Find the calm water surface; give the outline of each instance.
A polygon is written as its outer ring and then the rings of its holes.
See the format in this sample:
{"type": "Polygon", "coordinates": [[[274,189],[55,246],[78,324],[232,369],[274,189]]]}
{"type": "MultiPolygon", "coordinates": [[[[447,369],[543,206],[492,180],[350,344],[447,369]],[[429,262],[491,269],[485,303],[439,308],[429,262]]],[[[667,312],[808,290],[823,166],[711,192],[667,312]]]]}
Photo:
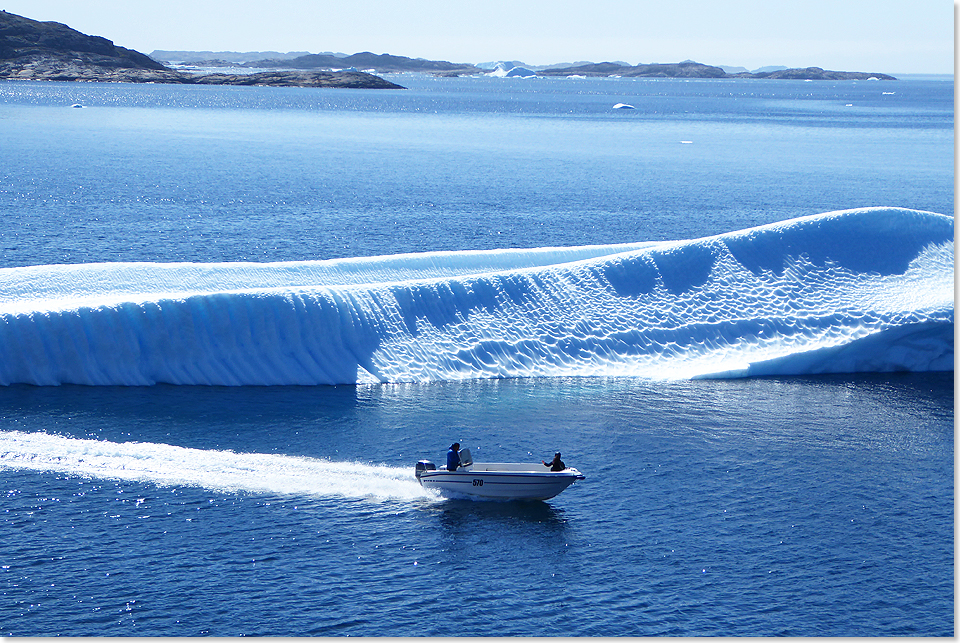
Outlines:
{"type": "MultiPolygon", "coordinates": [[[[100,474],[56,473],[57,451],[39,452],[51,470],[0,469],[0,635],[304,635],[744,635],[954,635],[954,412],[953,373],[677,382],[583,378],[316,388],[115,387],[0,388],[0,431],[61,436],[64,457],[90,440],[178,447],[176,467],[203,476],[203,485],[167,484],[153,447],[128,462],[114,456],[100,474]],[[476,459],[537,461],[559,451],[588,477],[548,503],[479,503],[408,497],[417,458],[439,459],[454,439],[471,448],[476,459]],[[258,491],[277,474],[267,460],[250,464],[238,485],[221,466],[224,451],[312,458],[357,466],[350,476],[328,468],[315,488],[292,493],[258,491]],[[382,481],[379,466],[409,468],[409,477],[382,481]],[[134,464],[153,472],[143,479],[121,479],[134,464]],[[367,478],[385,493],[365,493],[367,478]]],[[[788,82],[434,79],[403,76],[404,92],[184,87],[4,82],[0,89],[0,267],[95,261],[262,261],[315,259],[415,251],[570,245],[698,237],[825,211],[877,204],[953,213],[953,84],[940,81],[821,83],[788,82]],[[620,101],[636,110],[611,110],[620,101]]]]}
{"type": "Polygon", "coordinates": [[[953,83],[932,81],[866,82],[613,80],[425,79],[403,75],[396,79],[412,89],[401,91],[142,86],[9,82],[0,86],[0,144],[6,152],[0,173],[0,266],[101,261],[267,261],[316,259],[420,251],[597,244],[695,238],[821,212],[880,205],[953,213],[953,83]],[[636,110],[612,110],[617,101],[636,105],[636,110]]]}
{"type": "Polygon", "coordinates": [[[420,456],[439,461],[452,438],[472,447],[475,458],[544,457],[558,449],[588,477],[550,502],[516,503],[385,499],[307,494],[288,496],[153,485],[41,473],[5,472],[6,495],[0,539],[4,553],[5,634],[139,635],[377,635],[541,635],[951,635],[953,628],[953,432],[951,374],[665,383],[619,380],[492,381],[400,386],[244,389],[154,387],[141,389],[19,388],[0,390],[5,429],[54,432],[71,437],[174,444],[197,449],[289,454],[408,467],[420,456]]]}

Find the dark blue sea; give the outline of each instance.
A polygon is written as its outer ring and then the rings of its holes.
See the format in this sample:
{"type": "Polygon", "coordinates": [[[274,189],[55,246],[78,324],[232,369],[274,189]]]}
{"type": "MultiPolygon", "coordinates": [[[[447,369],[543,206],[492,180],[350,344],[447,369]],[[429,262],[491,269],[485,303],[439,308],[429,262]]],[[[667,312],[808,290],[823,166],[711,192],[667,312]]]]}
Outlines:
{"type": "MultiPolygon", "coordinates": [[[[901,371],[703,379],[566,376],[319,386],[0,386],[0,636],[954,636],[954,373],[901,371]],[[587,477],[548,502],[477,502],[425,496],[412,474],[422,457],[439,463],[454,440],[471,449],[475,460],[539,462],[557,452],[587,477]]],[[[0,269],[105,262],[294,262],[426,252],[563,247],[695,239],[826,212],[877,205],[954,214],[954,86],[952,80],[844,81],[436,78],[391,75],[406,91],[20,82],[0,81],[0,269]]]]}

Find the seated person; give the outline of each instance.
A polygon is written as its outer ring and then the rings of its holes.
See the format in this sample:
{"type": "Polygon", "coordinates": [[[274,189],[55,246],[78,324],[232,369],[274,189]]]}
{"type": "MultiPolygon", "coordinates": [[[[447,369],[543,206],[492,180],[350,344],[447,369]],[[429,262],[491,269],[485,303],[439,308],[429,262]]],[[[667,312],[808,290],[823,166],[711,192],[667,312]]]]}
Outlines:
{"type": "Polygon", "coordinates": [[[558,452],[555,455],[553,460],[549,463],[542,460],[543,464],[548,467],[551,467],[551,471],[561,471],[565,469],[565,465],[560,458],[562,453],[558,452]]]}
{"type": "Polygon", "coordinates": [[[461,464],[459,453],[460,445],[457,441],[456,443],[452,444],[447,453],[446,468],[449,471],[455,471],[461,464]]]}

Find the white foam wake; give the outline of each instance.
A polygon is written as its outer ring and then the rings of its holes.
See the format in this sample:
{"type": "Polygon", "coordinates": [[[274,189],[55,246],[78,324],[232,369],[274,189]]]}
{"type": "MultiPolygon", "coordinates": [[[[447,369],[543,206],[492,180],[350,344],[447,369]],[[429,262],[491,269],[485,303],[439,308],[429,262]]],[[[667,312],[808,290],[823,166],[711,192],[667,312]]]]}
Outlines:
{"type": "Polygon", "coordinates": [[[144,482],[163,487],[195,486],[218,491],[357,498],[402,499],[431,497],[416,481],[411,467],[402,468],[283,455],[195,449],[164,444],[136,442],[120,443],[98,440],[70,438],[42,433],[0,431],[0,469],[46,471],[92,478],[144,482]]]}
{"type": "Polygon", "coordinates": [[[155,383],[227,385],[329,384],[555,376],[718,377],[835,372],[953,370],[954,276],[953,218],[938,214],[893,208],[867,208],[812,216],[698,240],[568,248],[420,254],[330,261],[271,264],[101,264],[0,269],[0,384],[148,385],[155,383]]]}

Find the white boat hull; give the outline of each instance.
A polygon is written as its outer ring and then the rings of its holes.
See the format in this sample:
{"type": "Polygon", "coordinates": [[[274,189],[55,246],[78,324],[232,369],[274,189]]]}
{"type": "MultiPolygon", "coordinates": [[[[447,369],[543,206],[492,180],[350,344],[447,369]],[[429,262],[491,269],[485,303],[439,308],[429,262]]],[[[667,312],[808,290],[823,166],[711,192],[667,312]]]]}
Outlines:
{"type": "Polygon", "coordinates": [[[469,497],[489,499],[545,500],[554,497],[576,481],[585,478],[578,470],[571,468],[556,472],[544,470],[541,464],[529,465],[506,463],[474,463],[470,466],[452,472],[441,469],[420,472],[418,478],[425,489],[432,489],[447,497],[469,497]]]}

